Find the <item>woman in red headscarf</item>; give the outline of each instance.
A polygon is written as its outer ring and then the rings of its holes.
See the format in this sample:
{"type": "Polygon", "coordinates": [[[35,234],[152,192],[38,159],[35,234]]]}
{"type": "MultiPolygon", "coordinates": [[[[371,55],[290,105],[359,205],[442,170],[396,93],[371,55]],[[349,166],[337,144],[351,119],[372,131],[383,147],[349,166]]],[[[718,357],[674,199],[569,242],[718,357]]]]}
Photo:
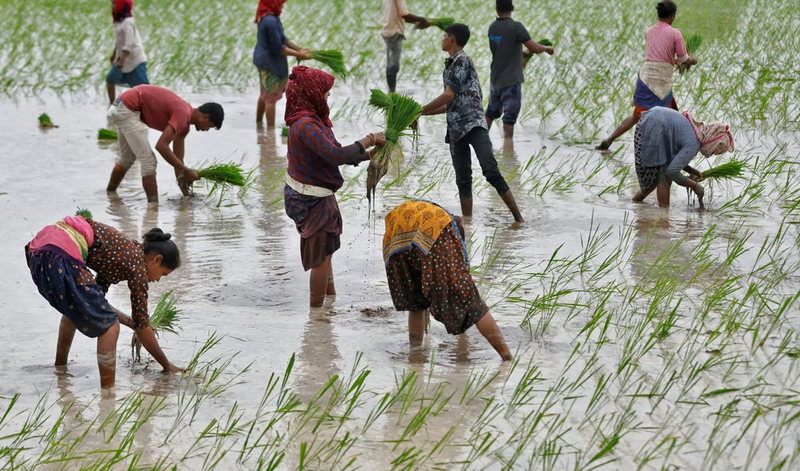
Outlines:
{"type": "Polygon", "coordinates": [[[286,91],[287,101],[285,120],[289,127],[288,142],[288,164],[284,197],[286,213],[295,223],[301,238],[301,257],[304,269],[310,271],[310,307],[321,307],[326,296],[335,297],[335,291],[331,261],[332,255],[340,246],[340,236],[342,232],[342,219],[334,193],[343,185],[343,178],[338,166],[347,164],[356,165],[369,159],[369,147],[386,145],[386,138],[382,132],[373,133],[347,146],[342,146],[333,135],[327,100],[335,78],[324,71],[303,66],[295,66],[290,74],[286,91]]]}
{"type": "Polygon", "coordinates": [[[115,38],[115,47],[110,59],[112,66],[106,78],[108,96],[111,104],[113,104],[116,96],[115,86],[120,83],[132,87],[143,84],[148,84],[146,57],[141,38],[132,15],[133,5],[132,0],[112,0],[111,5],[115,38]]]}
{"type": "Polygon", "coordinates": [[[257,122],[261,124],[266,113],[267,125],[272,128],[275,124],[275,104],[282,96],[288,80],[288,67],[287,56],[293,56],[299,59],[308,59],[308,49],[299,47],[286,38],[280,17],[285,0],[260,0],[255,19],[258,26],[257,41],[253,55],[253,62],[257,67],[261,92],[258,103],[257,112],[257,122]]]}

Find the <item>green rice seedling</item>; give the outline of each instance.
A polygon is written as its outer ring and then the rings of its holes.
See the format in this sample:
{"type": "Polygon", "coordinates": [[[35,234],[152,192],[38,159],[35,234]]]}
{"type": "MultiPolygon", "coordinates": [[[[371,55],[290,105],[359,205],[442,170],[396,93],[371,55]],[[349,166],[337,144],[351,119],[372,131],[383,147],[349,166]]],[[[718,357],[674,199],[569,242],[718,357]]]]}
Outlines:
{"type": "Polygon", "coordinates": [[[689,54],[694,54],[701,47],[703,40],[702,36],[698,34],[693,34],[685,41],[686,49],[689,54]]]}
{"type": "MultiPolygon", "coordinates": [[[[181,311],[176,305],[176,298],[172,295],[173,291],[171,290],[163,294],[155,309],[149,319],[150,326],[157,331],[157,335],[160,336],[162,332],[177,334],[179,329],[177,325],[181,311]]],[[[135,361],[141,361],[141,344],[136,333],[133,333],[131,343],[132,351],[135,361]]]]}
{"type": "Polygon", "coordinates": [[[207,180],[216,184],[231,185],[240,187],[245,185],[245,174],[242,168],[241,164],[231,163],[226,164],[214,164],[204,168],[197,170],[198,176],[202,179],[207,180]]]}
{"type": "Polygon", "coordinates": [[[91,212],[88,209],[84,208],[78,207],[76,212],[75,215],[77,216],[81,216],[87,219],[92,219],[93,221],[93,216],[91,212]]]}
{"type": "Polygon", "coordinates": [[[284,125],[281,129],[281,136],[284,137],[288,137],[289,131],[289,127],[284,125]]]}
{"type": "Polygon", "coordinates": [[[391,100],[389,95],[379,89],[371,89],[370,93],[369,105],[373,106],[377,108],[384,109],[388,108],[391,104],[391,100]]]}
{"type": "Polygon", "coordinates": [[[43,113],[38,116],[39,127],[43,129],[55,128],[59,127],[53,123],[51,119],[47,113],[43,113]]]}
{"type": "Polygon", "coordinates": [[[105,128],[101,128],[98,132],[98,140],[117,140],[118,138],[118,134],[116,131],[107,129],[105,128]]]}
{"type": "Polygon", "coordinates": [[[313,51],[310,51],[308,55],[313,59],[324,64],[329,67],[336,76],[343,78],[347,78],[350,74],[344,63],[344,58],[342,52],[337,50],[317,50],[313,51]]]}
{"type": "MultiPolygon", "coordinates": [[[[368,199],[371,203],[376,188],[379,181],[387,172],[392,159],[392,155],[396,152],[402,156],[402,150],[399,139],[407,135],[406,131],[420,117],[423,107],[411,97],[393,93],[389,95],[388,106],[383,107],[386,117],[386,127],[385,132],[387,144],[378,149],[368,166],[366,187],[368,199]]],[[[370,103],[373,104],[373,97],[376,103],[387,103],[381,95],[382,92],[372,89],[370,103]]]]}
{"type": "Polygon", "coordinates": [[[428,18],[427,20],[430,25],[438,28],[444,31],[450,26],[455,23],[455,19],[448,17],[441,18],[428,18]]]}
{"type": "Polygon", "coordinates": [[[742,178],[744,166],[743,162],[734,160],[702,172],[698,181],[711,180],[736,179],[742,178]]]}
{"type": "Polygon", "coordinates": [[[554,45],[552,41],[546,38],[543,38],[539,40],[538,43],[544,46],[548,46],[551,47],[554,45]]]}

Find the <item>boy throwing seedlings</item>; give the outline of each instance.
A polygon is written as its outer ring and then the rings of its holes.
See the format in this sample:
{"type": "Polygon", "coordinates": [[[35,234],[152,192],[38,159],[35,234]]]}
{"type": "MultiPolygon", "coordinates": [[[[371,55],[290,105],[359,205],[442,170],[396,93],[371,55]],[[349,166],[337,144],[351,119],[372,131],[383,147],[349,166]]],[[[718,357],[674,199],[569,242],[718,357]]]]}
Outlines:
{"type": "Polygon", "coordinates": [[[386,76],[390,92],[395,92],[396,88],[397,76],[399,72],[402,49],[402,42],[404,39],[404,23],[408,22],[416,25],[416,29],[424,29],[430,26],[426,18],[410,14],[407,8],[405,0],[383,0],[383,16],[382,23],[383,25],[382,34],[387,47],[387,63],[386,76]]]}
{"type": "Polygon", "coordinates": [[[451,56],[445,62],[445,69],[443,75],[444,93],[423,107],[422,115],[432,115],[446,113],[447,127],[446,142],[450,144],[451,157],[455,171],[463,217],[472,217],[472,171],[470,145],[474,149],[485,178],[497,191],[517,222],[523,221],[513,195],[499,169],[493,151],[483,110],[481,85],[474,65],[471,59],[463,50],[470,37],[470,30],[465,24],[455,23],[446,29],[441,48],[451,56]]]}
{"type": "Polygon", "coordinates": [[[490,129],[493,121],[502,117],[505,140],[513,138],[514,128],[521,106],[521,85],[524,81],[522,44],[526,47],[525,58],[544,52],[553,55],[554,51],[553,47],[541,45],[533,41],[525,27],[519,22],[511,19],[514,9],[512,0],[496,0],[497,21],[493,22],[488,31],[490,46],[493,58],[491,66],[491,83],[489,103],[485,113],[487,125],[490,129]]]}
{"type": "Polygon", "coordinates": [[[162,132],[155,148],[167,162],[174,167],[179,186],[184,196],[190,195],[188,184],[199,179],[197,172],[184,166],[184,140],[193,124],[198,131],[206,131],[213,127],[220,130],[224,117],[223,107],[216,103],[210,102],[195,108],[171,91],[161,87],[149,85],[140,85],[124,92],[117,98],[108,110],[109,120],[118,127],[119,157],[113,169],[107,188],[107,192],[115,192],[123,178],[134,162],[138,160],[141,166],[142,184],[149,202],[158,202],[156,174],[157,161],[148,141],[147,134],[148,127],[162,132]]]}

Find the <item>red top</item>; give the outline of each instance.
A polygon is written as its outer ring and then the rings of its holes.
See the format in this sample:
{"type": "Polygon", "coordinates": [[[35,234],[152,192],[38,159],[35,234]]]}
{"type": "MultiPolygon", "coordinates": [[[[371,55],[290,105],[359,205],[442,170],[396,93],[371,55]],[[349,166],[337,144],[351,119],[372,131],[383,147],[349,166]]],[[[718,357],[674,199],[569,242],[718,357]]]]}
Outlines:
{"type": "Polygon", "coordinates": [[[648,29],[645,34],[646,46],[645,62],[662,62],[674,65],[676,56],[679,60],[688,54],[686,48],[681,32],[664,21],[660,21],[656,25],[648,29]]]}
{"type": "Polygon", "coordinates": [[[120,96],[121,100],[130,111],[141,112],[141,120],[151,128],[164,132],[168,124],[173,127],[178,135],[186,135],[190,130],[190,120],[194,109],[190,104],[168,89],[152,85],[140,85],[123,92],[120,96]]]}

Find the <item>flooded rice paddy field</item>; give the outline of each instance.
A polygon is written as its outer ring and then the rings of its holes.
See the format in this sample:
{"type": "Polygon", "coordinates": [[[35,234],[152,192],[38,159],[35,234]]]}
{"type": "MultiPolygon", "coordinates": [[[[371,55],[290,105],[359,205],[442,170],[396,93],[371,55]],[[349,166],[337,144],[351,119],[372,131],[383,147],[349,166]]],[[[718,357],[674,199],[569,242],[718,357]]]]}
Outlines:
{"type": "MultiPolygon", "coordinates": [[[[286,145],[279,131],[258,130],[253,119],[257,90],[251,61],[254,2],[136,3],[136,15],[150,59],[150,81],[170,87],[195,104],[214,99],[226,108],[222,131],[189,134],[187,161],[241,160],[257,180],[253,191],[240,196],[181,198],[166,163],[159,161],[160,205],[148,207],[135,169],[114,198],[103,191],[117,152],[116,144],[97,143],[96,130],[105,126],[104,55],[113,42],[107,9],[82,0],[55,11],[49,2],[11,0],[0,5],[0,91],[0,127],[5,145],[0,166],[1,261],[0,282],[0,469],[16,469],[450,469],[796,469],[800,460],[800,380],[798,210],[800,203],[800,91],[794,74],[800,17],[790,1],[679,2],[677,28],[704,36],[699,67],[675,81],[679,104],[703,119],[730,121],[738,145],[734,157],[748,164],[746,179],[711,186],[705,211],[674,188],[671,209],[629,202],[636,186],[630,132],[605,156],[590,148],[629,112],[632,83],[644,52],[643,33],[656,17],[649,2],[589,3],[568,0],[518,4],[516,15],[535,36],[554,40],[556,56],[534,58],[527,70],[522,119],[512,146],[492,130],[497,157],[527,221],[515,228],[500,199],[476,172],[475,216],[466,227],[474,277],[517,356],[505,365],[475,331],[451,337],[436,323],[420,350],[408,350],[406,315],[393,311],[382,262],[383,215],[405,198],[426,198],[458,213],[458,200],[441,118],[423,118],[419,145],[406,145],[404,163],[382,180],[374,213],[364,199],[365,168],[342,167],[347,182],[338,195],[345,223],[342,248],[333,258],[339,296],[331,306],[309,313],[307,278],[299,263],[299,239],[282,206],[286,145]],[[173,289],[182,311],[180,336],[166,334],[161,341],[171,361],[188,369],[182,377],[161,374],[156,363],[133,364],[124,330],[118,349],[117,385],[113,394],[99,394],[93,340],[78,336],[65,372],[52,367],[59,318],[31,284],[21,247],[40,229],[79,207],[135,238],[156,225],[173,234],[182,251],[184,266],[151,288],[151,308],[162,293],[173,289]],[[61,127],[43,133],[35,125],[42,111],[61,127]]],[[[303,46],[343,49],[354,74],[347,82],[337,81],[331,99],[336,136],[346,144],[379,127],[382,119],[367,108],[368,89],[384,85],[378,6],[370,2],[292,0],[283,14],[288,36],[303,46]]],[[[399,90],[424,102],[438,94],[442,60],[439,31],[407,31],[399,90]]],[[[481,1],[410,2],[414,14],[456,17],[473,27],[468,47],[488,88],[489,53],[484,34],[494,15],[481,1]]],[[[125,285],[112,287],[109,299],[124,311],[130,306],[125,285]]],[[[727,161],[726,155],[699,168],[727,161]]]]}

